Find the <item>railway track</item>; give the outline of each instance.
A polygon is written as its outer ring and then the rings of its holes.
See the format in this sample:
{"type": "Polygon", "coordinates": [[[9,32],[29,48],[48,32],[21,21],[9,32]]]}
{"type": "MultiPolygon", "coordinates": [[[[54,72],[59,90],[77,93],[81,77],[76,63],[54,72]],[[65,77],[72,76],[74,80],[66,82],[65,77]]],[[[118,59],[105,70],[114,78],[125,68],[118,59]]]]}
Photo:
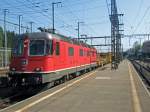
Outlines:
{"type": "Polygon", "coordinates": [[[150,71],[149,67],[145,66],[143,65],[145,64],[143,64],[138,61],[133,60],[131,61],[137,71],[140,75],[142,79],[146,85],[149,90],[150,90],[150,71]]]}
{"type": "MultiPolygon", "coordinates": [[[[22,87],[20,87],[16,89],[17,88],[3,88],[3,92],[3,93],[0,94],[0,110],[16,103],[26,99],[34,95],[46,90],[47,89],[43,87],[45,86],[42,86],[38,87],[31,88],[25,87],[20,88],[22,87]]],[[[0,89],[1,92],[2,90],[2,89],[0,89]]]]}
{"type": "Polygon", "coordinates": [[[0,109],[1,109],[5,108],[9,106],[13,103],[12,100],[13,99],[17,98],[17,97],[22,94],[19,93],[14,95],[13,95],[6,98],[0,100],[0,109]]]}
{"type": "Polygon", "coordinates": [[[3,87],[9,86],[8,85],[8,77],[7,76],[8,68],[0,68],[0,88],[3,87]]]}
{"type": "Polygon", "coordinates": [[[9,88],[2,87],[4,88],[0,88],[0,91],[4,93],[0,93],[0,110],[10,106],[16,103],[26,99],[30,97],[40,93],[47,90],[57,86],[61,84],[61,83],[58,84],[57,82],[57,85],[53,86],[48,85],[50,84],[45,84],[40,86],[30,87],[22,87],[24,88],[19,87],[19,89],[15,89],[17,88],[13,89],[8,87],[9,88]],[[13,90],[13,94],[12,92],[13,90]]]}

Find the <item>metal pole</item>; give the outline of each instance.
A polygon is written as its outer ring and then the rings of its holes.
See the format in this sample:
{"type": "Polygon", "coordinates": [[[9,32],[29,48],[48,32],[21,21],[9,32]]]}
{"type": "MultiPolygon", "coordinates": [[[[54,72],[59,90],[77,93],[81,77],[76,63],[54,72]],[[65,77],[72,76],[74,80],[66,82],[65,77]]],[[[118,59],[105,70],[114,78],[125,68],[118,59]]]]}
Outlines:
{"type": "Polygon", "coordinates": [[[21,26],[21,32],[25,33],[22,23],[21,26]]]}
{"type": "Polygon", "coordinates": [[[115,8],[114,3],[115,5],[114,0],[111,0],[111,15],[110,19],[111,23],[111,47],[112,59],[111,68],[114,69],[115,67],[115,56],[116,58],[115,51],[115,40],[114,29],[115,31],[114,26],[114,6],[115,8]]]}
{"type": "Polygon", "coordinates": [[[4,60],[3,62],[4,59],[3,50],[1,54],[2,58],[2,67],[4,67],[4,60]]]}
{"type": "Polygon", "coordinates": [[[122,46],[122,61],[124,57],[123,56],[123,44],[121,44],[122,46]]]}
{"type": "Polygon", "coordinates": [[[29,27],[27,25],[26,29],[26,33],[29,33],[29,27]]]}
{"type": "Polygon", "coordinates": [[[85,22],[78,22],[78,26],[77,30],[78,34],[78,41],[80,38],[80,24],[85,22]]]}
{"type": "Polygon", "coordinates": [[[7,60],[8,56],[7,51],[7,38],[6,25],[6,14],[8,11],[8,9],[4,9],[4,51],[5,49],[4,54],[5,54],[4,58],[5,60],[4,65],[6,68],[7,64],[7,60]]]}
{"type": "Polygon", "coordinates": [[[30,21],[32,22],[28,22],[30,23],[30,28],[32,34],[33,23],[35,22],[30,21]]]}
{"type": "Polygon", "coordinates": [[[21,16],[23,15],[19,15],[19,36],[21,32],[21,16]]]}
{"type": "MultiPolygon", "coordinates": [[[[91,68],[92,58],[91,60],[92,52],[90,47],[90,70],[91,68]]],[[[91,47],[92,45],[92,37],[91,39],[91,47]]]]}
{"type": "Polygon", "coordinates": [[[78,29],[77,27],[78,35],[78,39],[79,41],[80,31],[80,24],[79,26],[80,22],[78,22],[78,29]]]}
{"type": "Polygon", "coordinates": [[[55,33],[54,26],[55,28],[54,23],[54,3],[52,3],[52,25],[53,23],[52,30],[53,35],[55,33]]]}
{"type": "Polygon", "coordinates": [[[52,2],[52,26],[53,24],[52,28],[52,32],[54,35],[55,31],[55,18],[54,15],[55,17],[54,12],[55,14],[54,10],[55,12],[54,8],[55,4],[60,4],[62,2],[52,2]]]}
{"type": "Polygon", "coordinates": [[[130,42],[130,36],[129,39],[129,47],[131,45],[130,42]]]}
{"type": "Polygon", "coordinates": [[[140,42],[140,47],[141,45],[142,38],[139,38],[140,42]]]}
{"type": "Polygon", "coordinates": [[[120,31],[123,31],[121,30],[120,30],[119,25],[123,25],[124,24],[120,24],[118,16],[123,16],[123,14],[118,14],[116,2],[116,0],[111,0],[111,14],[110,18],[111,24],[111,43],[112,59],[111,68],[113,69],[117,69],[118,67],[118,65],[120,61],[120,50],[121,44],[120,46],[121,42],[120,31]]]}

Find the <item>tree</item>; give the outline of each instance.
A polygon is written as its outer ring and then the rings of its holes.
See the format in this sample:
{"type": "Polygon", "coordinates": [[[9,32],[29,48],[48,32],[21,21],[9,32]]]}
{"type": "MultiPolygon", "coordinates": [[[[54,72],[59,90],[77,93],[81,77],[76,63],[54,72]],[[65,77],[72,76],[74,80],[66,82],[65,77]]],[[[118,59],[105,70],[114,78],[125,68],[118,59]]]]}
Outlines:
{"type": "Polygon", "coordinates": [[[137,58],[139,54],[139,52],[141,48],[141,46],[138,42],[137,40],[136,42],[134,42],[132,50],[133,50],[134,56],[135,57],[137,58]]]}
{"type": "MultiPolygon", "coordinates": [[[[8,48],[12,48],[13,40],[13,39],[17,34],[13,31],[9,31],[9,30],[5,33],[7,33],[7,44],[8,48]]],[[[4,47],[4,34],[3,29],[0,25],[0,47],[4,47]]]]}
{"type": "Polygon", "coordinates": [[[7,36],[8,48],[12,48],[13,40],[13,39],[16,35],[14,31],[7,31],[7,36]]]}
{"type": "Polygon", "coordinates": [[[138,53],[141,48],[141,46],[138,42],[137,40],[136,42],[134,42],[133,46],[133,50],[136,57],[138,53]]]}

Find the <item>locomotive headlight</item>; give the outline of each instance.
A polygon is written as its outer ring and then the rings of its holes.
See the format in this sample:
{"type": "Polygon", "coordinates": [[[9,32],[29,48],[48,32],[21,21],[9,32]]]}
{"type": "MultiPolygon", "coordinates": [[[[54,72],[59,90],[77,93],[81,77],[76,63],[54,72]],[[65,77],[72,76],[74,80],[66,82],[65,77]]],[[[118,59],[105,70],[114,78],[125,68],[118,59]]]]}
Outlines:
{"type": "Polygon", "coordinates": [[[28,63],[26,59],[22,59],[21,62],[22,65],[26,65],[28,63]]]}
{"type": "Polygon", "coordinates": [[[13,67],[13,68],[10,69],[13,71],[17,70],[13,67]]]}
{"type": "Polygon", "coordinates": [[[36,68],[35,69],[36,72],[40,72],[41,70],[42,69],[38,67],[36,68]]]}

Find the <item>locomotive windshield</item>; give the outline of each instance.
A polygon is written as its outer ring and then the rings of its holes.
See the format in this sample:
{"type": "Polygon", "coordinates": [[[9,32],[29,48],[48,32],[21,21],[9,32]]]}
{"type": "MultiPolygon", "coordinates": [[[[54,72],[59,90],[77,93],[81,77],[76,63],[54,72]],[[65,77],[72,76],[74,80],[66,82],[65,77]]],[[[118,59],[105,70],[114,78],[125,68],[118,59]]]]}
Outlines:
{"type": "Polygon", "coordinates": [[[49,41],[43,40],[30,40],[30,46],[29,50],[30,49],[29,53],[31,53],[29,54],[33,56],[40,55],[52,55],[53,53],[53,44],[52,40],[47,40],[49,41]]]}
{"type": "Polygon", "coordinates": [[[14,45],[13,50],[13,54],[17,56],[19,56],[23,54],[23,39],[18,37],[17,37],[14,42],[15,42],[14,45]]]}
{"type": "Polygon", "coordinates": [[[30,40],[30,49],[29,47],[30,51],[30,53],[29,51],[30,55],[45,55],[45,40],[30,40]]]}

